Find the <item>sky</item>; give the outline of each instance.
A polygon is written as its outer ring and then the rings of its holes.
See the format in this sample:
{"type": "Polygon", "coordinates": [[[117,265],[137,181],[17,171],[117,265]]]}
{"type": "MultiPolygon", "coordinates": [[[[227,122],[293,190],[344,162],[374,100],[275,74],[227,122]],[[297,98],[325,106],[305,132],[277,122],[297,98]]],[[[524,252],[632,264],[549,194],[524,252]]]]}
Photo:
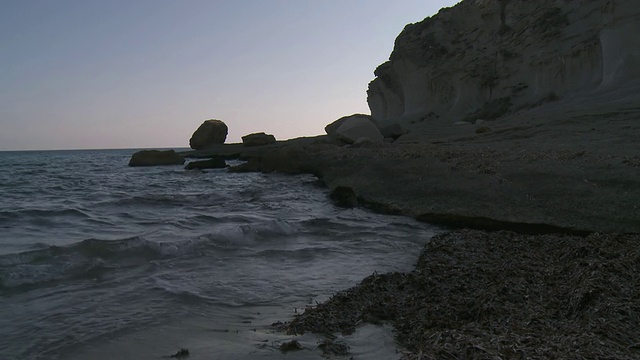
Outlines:
{"type": "Polygon", "coordinates": [[[222,119],[230,129],[226,142],[240,142],[243,135],[264,131],[282,139],[323,134],[325,125],[345,115],[370,112],[366,102],[366,89],[376,67],[388,59],[395,39],[406,24],[417,22],[438,12],[439,8],[453,6],[458,0],[63,0],[0,0],[0,150],[143,148],[187,147],[190,136],[205,119],[222,119]]]}

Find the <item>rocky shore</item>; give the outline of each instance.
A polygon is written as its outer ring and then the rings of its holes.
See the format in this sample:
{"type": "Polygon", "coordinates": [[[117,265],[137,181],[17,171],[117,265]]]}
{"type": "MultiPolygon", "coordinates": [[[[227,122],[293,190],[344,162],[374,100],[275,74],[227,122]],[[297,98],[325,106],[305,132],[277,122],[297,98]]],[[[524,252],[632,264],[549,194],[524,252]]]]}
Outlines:
{"type": "Polygon", "coordinates": [[[335,333],[353,333],[361,323],[392,323],[405,359],[538,359],[561,358],[640,359],[640,308],[634,299],[640,298],[640,84],[638,38],[627,35],[640,30],[640,8],[634,0],[581,1],[465,0],[433,17],[407,26],[398,38],[391,59],[379,67],[367,93],[372,116],[359,114],[339,119],[325,128],[328,135],[277,142],[263,133],[253,145],[215,143],[180,155],[184,157],[238,159],[246,161],[228,170],[315,174],[331,191],[331,197],[339,206],[363,206],[457,229],[433,239],[425,247],[414,271],[408,274],[375,274],[277,328],[292,334],[316,331],[331,340],[335,333]]]}
{"type": "Polygon", "coordinates": [[[430,132],[417,136],[410,133],[391,143],[368,143],[346,146],[336,144],[326,137],[300,139],[274,144],[269,148],[237,152],[247,163],[230,170],[295,173],[311,173],[320,177],[330,189],[350,188],[359,203],[382,211],[411,216],[432,223],[492,230],[505,229],[528,233],[543,233],[556,232],[582,234],[594,232],[640,233],[640,121],[639,95],[629,95],[626,99],[613,95],[605,95],[596,108],[585,102],[548,104],[531,111],[521,112],[487,123],[490,131],[478,134],[474,125],[433,127],[430,132]]]}
{"type": "Polygon", "coordinates": [[[506,231],[490,232],[461,230],[434,237],[425,247],[412,273],[373,274],[351,289],[337,293],[330,300],[306,311],[280,328],[292,335],[313,332],[323,334],[330,339],[337,333],[350,334],[362,323],[392,323],[404,359],[637,359],[640,355],[640,344],[636,341],[640,336],[640,307],[635,300],[640,296],[640,262],[639,235],[615,235],[595,234],[585,237],[558,235],[527,236],[506,231]]]}
{"type": "Polygon", "coordinates": [[[392,143],[339,144],[327,136],[297,139],[249,149],[229,144],[190,156],[225,155],[247,161],[229,170],[316,174],[345,205],[370,207],[375,210],[410,216],[432,223],[480,230],[458,230],[434,238],[424,248],[415,270],[408,274],[373,274],[354,288],[339,292],[328,300],[276,328],[290,334],[313,332],[324,335],[329,343],[336,333],[352,334],[361,323],[392,323],[403,359],[518,359],[585,358],[630,359],[639,358],[640,308],[635,302],[640,288],[640,182],[640,110],[635,91],[621,93],[594,95],[598,106],[581,101],[553,103],[484,123],[491,130],[478,133],[476,125],[433,127],[430,133],[404,135],[392,143]]]}

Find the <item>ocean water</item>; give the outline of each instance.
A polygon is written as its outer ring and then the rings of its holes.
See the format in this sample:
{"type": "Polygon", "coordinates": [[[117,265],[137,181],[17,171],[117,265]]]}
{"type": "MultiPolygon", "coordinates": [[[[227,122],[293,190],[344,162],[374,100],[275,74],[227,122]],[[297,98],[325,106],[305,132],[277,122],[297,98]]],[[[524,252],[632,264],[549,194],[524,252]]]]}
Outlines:
{"type": "MultiPolygon", "coordinates": [[[[237,174],[221,169],[205,171],[184,171],[181,166],[134,168],[126,166],[133,150],[0,152],[0,359],[162,359],[186,347],[190,352],[189,359],[322,358],[314,334],[298,338],[306,349],[293,355],[280,352],[277,345],[292,338],[272,331],[270,323],[289,320],[299,311],[359,282],[373,272],[410,271],[422,247],[440,229],[409,218],[375,214],[363,209],[338,209],[327,200],[327,191],[315,177],[252,173],[237,174]]],[[[346,339],[354,358],[398,359],[389,328],[366,326],[346,339]]]]}

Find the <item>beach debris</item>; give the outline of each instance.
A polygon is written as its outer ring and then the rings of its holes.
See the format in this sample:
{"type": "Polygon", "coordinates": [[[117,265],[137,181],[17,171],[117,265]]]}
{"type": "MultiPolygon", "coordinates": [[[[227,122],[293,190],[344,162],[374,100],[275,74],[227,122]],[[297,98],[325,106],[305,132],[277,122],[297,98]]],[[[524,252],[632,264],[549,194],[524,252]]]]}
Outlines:
{"type": "Polygon", "coordinates": [[[372,274],[353,288],[339,292],[325,302],[306,310],[280,328],[290,334],[317,333],[329,338],[323,348],[332,349],[337,333],[350,334],[362,323],[388,323],[394,325],[396,339],[406,359],[508,359],[591,358],[640,359],[640,326],[640,308],[632,299],[640,298],[640,234],[625,235],[594,233],[584,237],[560,234],[526,235],[505,231],[459,230],[436,236],[424,247],[415,270],[409,273],[372,274]]]}
{"type": "Polygon", "coordinates": [[[325,339],[319,343],[318,347],[322,352],[324,357],[337,356],[343,356],[349,354],[349,346],[345,343],[341,341],[336,341],[325,339]]]}
{"type": "Polygon", "coordinates": [[[285,342],[281,344],[280,343],[279,349],[283,352],[295,351],[302,350],[303,348],[300,343],[296,340],[290,340],[292,341],[285,342]]]}

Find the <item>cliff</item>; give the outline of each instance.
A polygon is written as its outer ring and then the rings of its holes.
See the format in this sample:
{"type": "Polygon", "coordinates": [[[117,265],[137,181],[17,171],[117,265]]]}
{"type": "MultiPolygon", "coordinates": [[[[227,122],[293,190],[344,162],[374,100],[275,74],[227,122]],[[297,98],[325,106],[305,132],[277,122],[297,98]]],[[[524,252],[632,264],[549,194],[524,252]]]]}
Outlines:
{"type": "Polygon", "coordinates": [[[420,130],[436,124],[443,125],[463,120],[472,122],[478,119],[491,120],[507,114],[534,108],[542,104],[566,99],[587,98],[594,93],[608,92],[627,82],[638,82],[640,78],[640,37],[630,35],[640,33],[640,3],[636,0],[466,0],[453,7],[443,9],[436,15],[414,24],[407,25],[397,39],[389,61],[382,64],[375,71],[376,78],[369,84],[368,101],[373,119],[382,127],[396,122],[409,129],[420,130]]]}
{"type": "Polygon", "coordinates": [[[344,146],[329,138],[304,139],[272,144],[262,150],[244,151],[238,156],[249,161],[230,170],[315,174],[326,184],[341,204],[370,206],[378,210],[411,216],[427,222],[451,226],[536,233],[559,232],[582,234],[590,232],[623,233],[640,233],[640,155],[640,45],[637,35],[640,25],[640,2],[636,0],[589,0],[491,1],[467,0],[420,23],[407,26],[397,40],[391,59],[376,70],[378,78],[370,84],[369,99],[374,120],[383,128],[398,122],[412,131],[392,142],[360,143],[344,146]],[[480,126],[451,126],[455,121],[480,119],[492,120],[480,126]]]}

